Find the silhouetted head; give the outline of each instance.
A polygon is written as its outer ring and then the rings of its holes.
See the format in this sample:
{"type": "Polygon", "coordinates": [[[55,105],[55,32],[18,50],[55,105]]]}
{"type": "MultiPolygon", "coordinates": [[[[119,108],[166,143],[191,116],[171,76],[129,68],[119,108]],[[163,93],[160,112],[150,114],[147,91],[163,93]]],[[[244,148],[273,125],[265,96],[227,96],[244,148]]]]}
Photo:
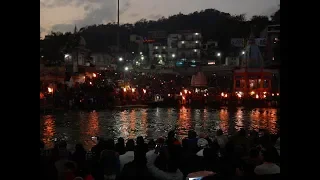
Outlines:
{"type": "Polygon", "coordinates": [[[249,154],[250,158],[255,158],[259,157],[260,153],[260,152],[257,148],[253,148],[251,149],[249,154]]]}
{"type": "Polygon", "coordinates": [[[66,150],[67,146],[67,142],[64,140],[62,140],[60,141],[58,147],[59,145],[59,150],[61,148],[65,148],[66,150]]]}
{"type": "Polygon", "coordinates": [[[160,137],[156,140],[156,144],[159,145],[163,145],[165,141],[166,140],[162,137],[160,137]]]}
{"type": "Polygon", "coordinates": [[[137,139],[136,143],[137,141],[137,145],[143,145],[144,143],[144,138],[142,136],[138,136],[137,139]]]}
{"type": "Polygon", "coordinates": [[[245,137],[246,136],[246,132],[245,129],[241,128],[239,131],[239,136],[245,137]]]}
{"type": "Polygon", "coordinates": [[[163,171],[170,172],[176,172],[178,168],[178,159],[179,155],[175,148],[170,148],[170,150],[167,146],[163,146],[160,151],[159,157],[160,163],[159,161],[160,169],[162,169],[163,171]]]}
{"type": "Polygon", "coordinates": [[[250,137],[258,137],[258,132],[254,130],[251,130],[249,133],[250,137]]]}
{"type": "Polygon", "coordinates": [[[276,149],[273,147],[269,147],[271,148],[267,148],[263,153],[263,158],[264,162],[275,163],[276,163],[277,160],[279,156],[276,149]]]}
{"type": "Polygon", "coordinates": [[[186,138],[185,137],[182,141],[182,147],[185,149],[189,148],[188,147],[188,139],[186,138]]]}
{"type": "Polygon", "coordinates": [[[145,165],[147,161],[145,152],[144,150],[140,148],[136,148],[134,152],[134,162],[140,165],[145,165]]]}
{"type": "Polygon", "coordinates": [[[70,161],[69,161],[64,164],[64,165],[67,171],[75,172],[76,168],[76,167],[75,163],[74,163],[70,161]]]}
{"type": "Polygon", "coordinates": [[[220,129],[219,128],[216,132],[216,136],[220,136],[223,135],[223,131],[220,129]]]}
{"type": "Polygon", "coordinates": [[[120,137],[119,137],[117,141],[118,144],[123,144],[124,146],[125,143],[124,138],[120,137]]]}
{"type": "Polygon", "coordinates": [[[76,144],[75,147],[75,151],[85,151],[85,150],[82,144],[78,143],[80,144],[76,144]]]}
{"type": "Polygon", "coordinates": [[[126,147],[127,151],[134,151],[135,145],[134,140],[132,139],[128,139],[127,144],[126,142],[126,147]]]}
{"type": "Polygon", "coordinates": [[[174,138],[175,136],[175,132],[176,131],[172,130],[168,132],[168,139],[174,138]]]}
{"type": "Polygon", "coordinates": [[[115,144],[113,139],[109,138],[105,141],[105,149],[110,150],[114,150],[115,148],[115,144]]]}
{"type": "Polygon", "coordinates": [[[193,130],[189,130],[188,133],[188,138],[191,139],[196,138],[197,137],[197,133],[193,130]]]}
{"type": "Polygon", "coordinates": [[[155,148],[156,144],[154,140],[152,139],[150,139],[148,143],[148,149],[150,150],[155,148]]]}

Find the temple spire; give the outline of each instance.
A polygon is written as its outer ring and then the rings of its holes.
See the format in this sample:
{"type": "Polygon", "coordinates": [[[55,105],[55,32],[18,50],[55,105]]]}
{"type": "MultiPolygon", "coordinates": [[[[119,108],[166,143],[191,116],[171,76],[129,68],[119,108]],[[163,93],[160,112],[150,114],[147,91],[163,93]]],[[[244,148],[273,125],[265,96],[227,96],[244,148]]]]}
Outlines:
{"type": "Polygon", "coordinates": [[[75,35],[77,32],[77,26],[75,24],[74,33],[75,35]]]}

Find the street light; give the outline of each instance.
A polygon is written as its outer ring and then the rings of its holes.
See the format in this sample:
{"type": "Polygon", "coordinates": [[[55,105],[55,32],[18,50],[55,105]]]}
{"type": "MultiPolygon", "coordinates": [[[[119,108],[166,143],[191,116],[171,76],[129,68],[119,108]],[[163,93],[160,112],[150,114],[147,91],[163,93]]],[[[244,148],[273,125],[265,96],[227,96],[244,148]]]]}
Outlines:
{"type": "Polygon", "coordinates": [[[217,54],[219,65],[221,65],[221,53],[219,51],[217,54]]]}
{"type": "Polygon", "coordinates": [[[120,56],[119,61],[123,61],[123,58],[121,57],[120,56]]]}
{"type": "Polygon", "coordinates": [[[175,56],[175,54],[172,54],[172,58],[176,57],[175,56]]]}
{"type": "Polygon", "coordinates": [[[123,69],[126,71],[130,70],[129,69],[127,66],[123,69]]]}
{"type": "Polygon", "coordinates": [[[144,57],[142,55],[141,60],[144,60],[144,57]]]}
{"type": "Polygon", "coordinates": [[[246,54],[245,53],[245,51],[242,51],[242,55],[246,54]]]}
{"type": "Polygon", "coordinates": [[[142,55],[142,52],[140,52],[140,55],[142,55]]]}

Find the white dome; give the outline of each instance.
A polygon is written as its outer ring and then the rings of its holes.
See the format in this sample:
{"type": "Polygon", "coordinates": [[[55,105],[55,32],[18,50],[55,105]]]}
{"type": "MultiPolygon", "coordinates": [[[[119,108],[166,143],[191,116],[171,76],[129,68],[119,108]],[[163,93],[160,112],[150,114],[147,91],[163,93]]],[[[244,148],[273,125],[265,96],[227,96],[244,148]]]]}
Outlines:
{"type": "Polygon", "coordinates": [[[202,87],[207,86],[207,82],[206,77],[203,73],[204,72],[198,72],[197,74],[192,76],[191,82],[191,86],[194,87],[202,87]]]}
{"type": "Polygon", "coordinates": [[[252,37],[250,37],[250,38],[247,45],[245,49],[245,56],[243,62],[242,60],[242,65],[243,67],[256,68],[262,67],[264,62],[263,63],[263,58],[260,51],[259,47],[255,44],[255,39],[252,37]]]}

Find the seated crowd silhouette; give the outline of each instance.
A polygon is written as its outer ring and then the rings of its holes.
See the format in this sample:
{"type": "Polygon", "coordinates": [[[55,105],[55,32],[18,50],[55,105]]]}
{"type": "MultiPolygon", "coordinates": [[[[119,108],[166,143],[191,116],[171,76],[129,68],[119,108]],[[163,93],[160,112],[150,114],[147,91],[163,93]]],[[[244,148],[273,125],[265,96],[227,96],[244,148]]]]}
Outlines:
{"type": "Polygon", "coordinates": [[[130,139],[126,141],[120,137],[115,145],[114,139],[108,139],[98,138],[96,145],[92,147],[91,151],[87,152],[81,144],[77,144],[73,153],[67,150],[67,142],[63,140],[56,142],[55,147],[49,150],[44,150],[44,143],[40,141],[40,168],[41,179],[46,180],[122,180],[128,179],[165,180],[180,180],[198,178],[202,180],[217,179],[278,179],[280,172],[280,137],[276,136],[271,136],[267,131],[263,130],[260,132],[252,131],[248,134],[243,128],[230,138],[223,134],[222,130],[217,130],[216,136],[211,138],[203,134],[197,135],[192,129],[188,133],[188,137],[180,141],[176,139],[174,130],[169,132],[167,138],[160,137],[155,141],[150,139],[147,144],[143,137],[139,136],[136,140],[130,139]]]}

